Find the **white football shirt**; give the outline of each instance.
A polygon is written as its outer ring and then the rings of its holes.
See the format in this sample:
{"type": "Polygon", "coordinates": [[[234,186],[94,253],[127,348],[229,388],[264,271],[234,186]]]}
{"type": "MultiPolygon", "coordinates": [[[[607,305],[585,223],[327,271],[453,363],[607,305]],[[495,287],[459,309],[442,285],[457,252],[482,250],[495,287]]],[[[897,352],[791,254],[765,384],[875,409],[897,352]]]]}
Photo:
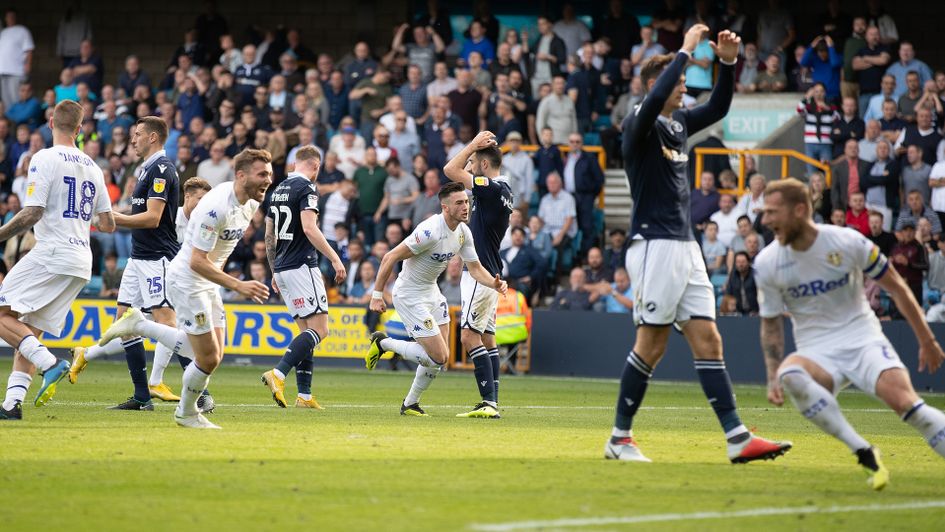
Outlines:
{"type": "Polygon", "coordinates": [[[439,214],[431,217],[418,224],[414,231],[403,242],[414,255],[404,261],[403,270],[398,279],[394,289],[415,292],[425,292],[436,286],[437,279],[443,272],[452,258],[458,254],[464,262],[478,262],[471,232],[465,223],[459,223],[455,230],[450,230],[446,223],[443,215],[439,214]]]}
{"type": "Polygon", "coordinates": [[[890,264],[875,244],[857,231],[847,228],[817,224],[818,235],[812,245],[807,251],[799,251],[774,241],[763,249],[754,261],[761,317],[779,317],[785,310],[791,314],[796,345],[800,352],[809,351],[828,352],[842,348],[856,348],[884,338],[878,319],[868,304],[863,287],[863,273],[877,280],[884,275],[890,264]]]}
{"type": "Polygon", "coordinates": [[[87,280],[91,278],[92,256],[89,241],[91,224],[94,216],[112,210],[102,171],[94,161],[77,148],[57,145],[40,151],[31,158],[23,207],[44,207],[43,217],[33,227],[37,244],[30,253],[39,255],[50,272],[79,277],[87,280]]]}
{"type": "Polygon", "coordinates": [[[243,235],[259,205],[258,201],[250,199],[244,204],[240,204],[234,193],[234,182],[225,182],[216,186],[202,198],[192,212],[187,227],[181,249],[171,263],[168,274],[177,287],[185,291],[197,291],[217,288],[216,284],[208,280],[191,269],[190,262],[194,248],[206,251],[211,262],[221,269],[243,235]]]}

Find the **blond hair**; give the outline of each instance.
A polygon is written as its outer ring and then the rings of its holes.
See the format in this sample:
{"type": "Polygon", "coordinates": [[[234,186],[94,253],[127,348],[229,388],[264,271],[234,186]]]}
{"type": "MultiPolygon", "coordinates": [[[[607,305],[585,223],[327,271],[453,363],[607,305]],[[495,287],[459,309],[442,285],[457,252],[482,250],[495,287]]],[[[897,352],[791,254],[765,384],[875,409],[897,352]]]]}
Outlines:
{"type": "Polygon", "coordinates": [[[74,100],[63,100],[55,106],[53,114],[53,124],[55,128],[61,132],[73,135],[78,129],[82,122],[84,112],[82,106],[74,100]]]}

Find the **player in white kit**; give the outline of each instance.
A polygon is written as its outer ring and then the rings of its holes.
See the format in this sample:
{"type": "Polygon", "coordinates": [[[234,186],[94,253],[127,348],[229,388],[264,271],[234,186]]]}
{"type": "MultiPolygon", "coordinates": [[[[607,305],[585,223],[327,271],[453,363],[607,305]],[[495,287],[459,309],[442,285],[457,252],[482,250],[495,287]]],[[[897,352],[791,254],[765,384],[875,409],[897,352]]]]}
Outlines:
{"type": "Polygon", "coordinates": [[[58,382],[67,375],[70,366],[67,361],[57,359],[38,339],[42,332],[59,335],[72,303],[91,277],[92,256],[89,243],[91,220],[97,214],[97,229],[106,232],[114,232],[115,224],[101,169],[73,143],[82,121],[83,110],[75,101],[65,100],[56,106],[49,124],[53,134],[53,147],[39,151],[31,158],[22,210],[0,229],[0,240],[6,240],[33,228],[37,242],[35,247],[11,269],[0,287],[0,338],[15,348],[13,370],[9,378],[6,396],[0,411],[0,419],[22,419],[21,406],[36,368],[42,372],[43,383],[33,403],[41,407],[54,395],[58,382]]]}
{"type": "Polygon", "coordinates": [[[393,286],[393,303],[407,331],[416,342],[390,339],[382,332],[372,334],[370,348],[365,358],[367,369],[373,369],[384,352],[392,351],[418,364],[414,381],[408,394],[401,406],[401,415],[427,416],[419,404],[420,396],[429,386],[447,360],[450,352],[448,345],[450,317],[446,300],[437,287],[437,279],[445,270],[449,261],[458,254],[465,263],[470,275],[481,284],[504,294],[508,285],[497,276],[492,277],[479,261],[470,229],[465,223],[469,217],[469,199],[461,183],[452,182],[443,186],[439,193],[442,213],[431,217],[417,225],[412,234],[383,257],[376,278],[370,309],[381,314],[387,309],[382,294],[395,264],[402,260],[405,266],[393,286]]]}
{"type": "Polygon", "coordinates": [[[197,399],[206,388],[212,373],[222,360],[224,343],[225,315],[218,287],[230,289],[260,303],[269,297],[268,287],[256,281],[241,281],[226,274],[222,267],[243,235],[272,181],[271,155],[265,150],[245,149],[234,158],[235,181],[222,183],[206,194],[192,213],[181,249],[168,268],[168,277],[174,281],[168,286],[168,296],[177,311],[179,329],[144,320],[140,310],[130,309],[105,332],[99,344],[104,344],[116,337],[137,334],[153,338],[176,353],[195,360],[184,371],[181,399],[173,417],[179,425],[192,428],[219,429],[198,412],[197,399]]]}
{"type": "Polygon", "coordinates": [[[850,384],[884,401],[905,421],[921,433],[935,452],[945,458],[945,413],[925,404],[914,391],[908,372],[882,331],[879,321],[869,305],[863,290],[863,274],[870,276],[891,296],[915,333],[919,344],[919,370],[936,371],[945,359],[945,354],[933,335],[911,291],[875,244],[858,232],[851,229],[813,223],[810,197],[805,185],[794,178],[770,183],[765,191],[764,221],[778,239],[762,250],[754,262],[762,322],[761,341],[768,373],[768,400],[781,406],[785,393],[804,416],[823,430],[846,444],[869,474],[869,486],[878,491],[888,483],[889,473],[881,461],[879,451],[857,433],[842,415],[835,394],[850,384]],[[784,341],[782,314],[785,310],[791,315],[797,351],[782,361],[784,341]]]}

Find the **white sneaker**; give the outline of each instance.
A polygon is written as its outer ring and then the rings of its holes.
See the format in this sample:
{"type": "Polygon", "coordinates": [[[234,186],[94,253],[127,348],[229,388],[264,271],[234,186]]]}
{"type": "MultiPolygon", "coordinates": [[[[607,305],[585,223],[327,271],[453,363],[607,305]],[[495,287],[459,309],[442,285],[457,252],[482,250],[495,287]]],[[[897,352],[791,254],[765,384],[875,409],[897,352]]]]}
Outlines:
{"type": "Polygon", "coordinates": [[[134,329],[137,324],[145,320],[145,318],[140,310],[136,308],[130,308],[105,331],[97,344],[102,347],[115,338],[120,338],[126,336],[136,336],[134,329]]]}
{"type": "Polygon", "coordinates": [[[180,416],[175,412],[174,418],[177,424],[183,427],[201,429],[221,429],[221,427],[216,425],[208,420],[200,413],[190,416],[180,416]]]}
{"type": "Polygon", "coordinates": [[[606,459],[649,463],[653,461],[644,456],[631,436],[625,438],[611,438],[605,446],[605,451],[604,455],[606,459]]]}

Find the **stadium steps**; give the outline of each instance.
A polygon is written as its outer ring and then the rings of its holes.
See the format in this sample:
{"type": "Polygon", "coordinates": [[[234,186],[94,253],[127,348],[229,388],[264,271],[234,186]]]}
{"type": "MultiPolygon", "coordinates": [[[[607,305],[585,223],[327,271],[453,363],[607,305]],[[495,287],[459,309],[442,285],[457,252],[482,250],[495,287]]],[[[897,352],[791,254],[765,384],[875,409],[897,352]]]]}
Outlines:
{"type": "Polygon", "coordinates": [[[632,200],[625,172],[621,169],[610,169],[605,171],[604,198],[604,205],[605,227],[609,229],[618,228],[628,229],[632,205],[632,200]]]}

